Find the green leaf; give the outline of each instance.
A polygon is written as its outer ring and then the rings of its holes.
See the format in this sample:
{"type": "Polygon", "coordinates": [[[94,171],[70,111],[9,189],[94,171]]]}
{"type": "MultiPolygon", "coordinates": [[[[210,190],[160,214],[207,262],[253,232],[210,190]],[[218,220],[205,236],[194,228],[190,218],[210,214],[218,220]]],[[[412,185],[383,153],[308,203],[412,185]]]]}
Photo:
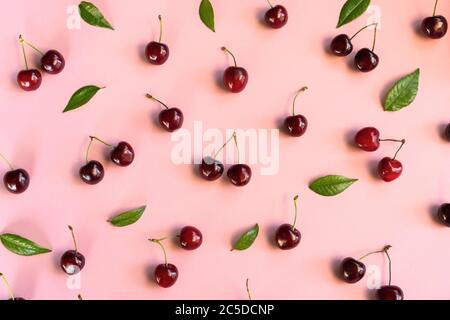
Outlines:
{"type": "Polygon", "coordinates": [[[354,20],[360,16],[366,11],[370,4],[370,0],[347,0],[341,10],[337,27],[338,28],[354,20]]]}
{"type": "Polygon", "coordinates": [[[87,23],[93,26],[95,26],[109,29],[114,30],[112,26],[106,19],[97,7],[93,4],[89,2],[83,1],[79,4],[79,10],[81,18],[87,23]]]}
{"type": "Polygon", "coordinates": [[[208,0],[202,0],[200,4],[199,11],[200,18],[205,25],[212,31],[215,32],[214,11],[213,7],[210,1],[208,0]]]}
{"type": "Polygon", "coordinates": [[[142,207],[132,210],[127,211],[120,214],[107,221],[109,222],[113,225],[117,227],[124,227],[133,224],[139,220],[143,214],[146,208],[146,206],[142,206],[142,207]]]}
{"type": "Polygon", "coordinates": [[[25,256],[32,256],[51,252],[51,250],[40,246],[29,240],[17,235],[13,234],[0,234],[0,240],[5,247],[5,248],[14,253],[18,255],[25,256]]]}
{"type": "Polygon", "coordinates": [[[257,237],[259,232],[259,226],[257,223],[254,227],[242,234],[238,240],[235,244],[233,248],[233,250],[237,250],[241,251],[247,249],[253,244],[257,237]]]}
{"type": "Polygon", "coordinates": [[[352,179],[341,176],[335,175],[330,175],[319,178],[311,183],[309,187],[313,191],[320,195],[325,196],[335,196],[341,193],[358,180],[359,179],[352,179]]]}
{"type": "Polygon", "coordinates": [[[89,102],[96,94],[99,90],[104,89],[99,87],[90,85],[91,86],[86,86],[81,88],[78,90],[73,94],[63,112],[64,113],[79,108],[89,102]]]}
{"type": "Polygon", "coordinates": [[[419,87],[420,69],[416,69],[415,71],[409,74],[398,81],[389,91],[384,101],[384,111],[397,111],[411,104],[415,99],[417,95],[419,87]]]}

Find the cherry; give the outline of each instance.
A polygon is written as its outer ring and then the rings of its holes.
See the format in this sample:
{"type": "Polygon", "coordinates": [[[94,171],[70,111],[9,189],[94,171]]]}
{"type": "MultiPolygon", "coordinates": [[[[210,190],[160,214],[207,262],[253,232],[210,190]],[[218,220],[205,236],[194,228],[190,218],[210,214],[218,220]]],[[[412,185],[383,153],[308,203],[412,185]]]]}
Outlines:
{"type": "Polygon", "coordinates": [[[361,280],[364,276],[366,272],[366,266],[361,260],[371,255],[378,253],[383,253],[391,247],[389,245],[380,250],[371,252],[366,254],[357,260],[351,257],[348,257],[343,260],[341,264],[341,275],[343,280],[348,283],[355,283],[361,280]]]}
{"type": "Polygon", "coordinates": [[[162,40],[163,27],[161,14],[160,16],[159,14],[158,18],[160,22],[160,31],[159,40],[158,42],[154,41],[150,42],[146,47],[145,52],[145,56],[150,63],[154,65],[161,65],[165,63],[168,59],[169,57],[169,49],[167,45],[161,42],[162,40]]]}
{"type": "Polygon", "coordinates": [[[41,61],[41,66],[43,70],[50,74],[58,74],[63,71],[63,70],[65,66],[65,60],[62,54],[59,52],[55,50],[49,50],[42,56],[41,61]]]}
{"type": "Polygon", "coordinates": [[[377,25],[377,23],[373,23],[375,24],[369,24],[362,28],[358,31],[351,37],[345,34],[341,34],[335,37],[332,41],[330,45],[330,49],[333,54],[341,57],[349,55],[353,50],[353,46],[351,41],[361,32],[367,28],[371,26],[377,25]]]}
{"type": "Polygon", "coordinates": [[[358,132],[355,137],[355,142],[358,147],[365,151],[372,152],[378,150],[378,149],[380,145],[380,134],[378,130],[376,128],[372,127],[365,127],[358,132]]]}
{"type": "Polygon", "coordinates": [[[386,157],[382,159],[379,163],[378,168],[378,172],[380,176],[384,181],[389,182],[390,182],[398,178],[401,174],[403,170],[403,167],[401,162],[397,160],[396,159],[397,156],[399,152],[405,143],[405,138],[401,141],[401,145],[397,151],[394,156],[394,158],[386,157]]]}
{"type": "Polygon", "coordinates": [[[238,145],[236,133],[233,136],[233,137],[237,151],[238,164],[234,165],[229,168],[227,172],[227,176],[232,184],[236,186],[241,187],[246,185],[250,182],[252,175],[252,171],[250,167],[248,165],[244,164],[239,164],[240,160],[239,148],[238,145]]]}
{"type": "Polygon", "coordinates": [[[105,171],[103,165],[99,161],[93,160],[89,161],[89,152],[94,140],[102,141],[95,137],[90,136],[90,141],[87,149],[85,158],[86,164],[80,168],[79,173],[80,178],[86,183],[92,185],[98,184],[103,180],[105,171]]]}
{"type": "Polygon", "coordinates": [[[134,151],[132,147],[129,143],[122,141],[115,147],[113,149],[110,156],[112,161],[116,164],[123,167],[129,166],[134,160],[135,155],[134,151]]]}
{"type": "Polygon", "coordinates": [[[33,91],[37,90],[40,86],[42,81],[42,75],[38,70],[34,69],[29,69],[28,63],[25,50],[25,41],[21,35],[19,37],[19,42],[21,46],[23,54],[26,70],[23,70],[18,73],[17,78],[18,85],[25,91],[33,91]]]}
{"type": "Polygon", "coordinates": [[[374,29],[374,36],[373,45],[371,50],[367,48],[360,49],[355,56],[355,65],[358,70],[362,72],[369,72],[373,70],[377,67],[379,63],[379,59],[378,55],[374,52],[376,41],[376,36],[378,27],[377,25],[374,29]]]}
{"type": "Polygon", "coordinates": [[[168,288],[174,285],[178,278],[179,273],[176,266],[167,262],[167,255],[164,246],[161,244],[164,239],[150,239],[150,241],[158,244],[162,249],[164,254],[165,264],[159,264],[155,269],[154,275],[156,283],[161,287],[168,288]]]}
{"type": "Polygon", "coordinates": [[[248,75],[247,71],[243,68],[237,66],[236,59],[232,52],[229,51],[226,47],[222,47],[222,50],[230,54],[234,62],[234,66],[228,67],[225,71],[223,77],[223,81],[225,88],[229,91],[233,93],[238,93],[244,90],[247,84],[248,80],[248,75]]]}
{"type": "Polygon", "coordinates": [[[446,127],[444,131],[443,136],[447,141],[450,141],[450,122],[446,127]]]}
{"type": "Polygon", "coordinates": [[[62,256],[60,261],[60,265],[62,269],[65,273],[69,275],[73,275],[77,274],[84,268],[85,262],[85,258],[78,250],[76,240],[74,234],[73,228],[71,226],[67,226],[71,232],[75,250],[70,250],[65,252],[62,256]]]}
{"type": "Polygon", "coordinates": [[[203,237],[201,231],[196,228],[191,226],[187,226],[183,228],[182,228],[179,235],[180,243],[181,247],[186,250],[194,250],[200,247],[203,241],[203,237]]]}
{"type": "Polygon", "coordinates": [[[445,17],[441,15],[436,15],[436,11],[438,0],[436,0],[433,13],[433,16],[425,18],[422,22],[421,27],[422,31],[426,37],[433,39],[439,39],[445,36],[446,32],[447,34],[448,25],[447,21],[445,17]]]}
{"type": "Polygon", "coordinates": [[[403,292],[400,287],[392,285],[391,283],[392,275],[392,263],[388,251],[391,247],[392,246],[387,246],[384,250],[389,262],[389,281],[388,285],[381,286],[376,292],[377,294],[377,298],[380,300],[403,300],[404,296],[403,292]]]}
{"type": "Polygon", "coordinates": [[[161,111],[159,115],[159,121],[162,128],[169,132],[173,132],[181,128],[183,124],[184,120],[184,116],[181,110],[177,108],[169,108],[166,104],[147,93],[146,97],[159,103],[166,108],[162,111],[161,111]]]}
{"type": "Polygon", "coordinates": [[[4,176],[3,182],[5,186],[8,191],[14,194],[20,194],[27,190],[30,182],[30,178],[28,172],[23,169],[14,169],[9,161],[0,153],[0,158],[3,159],[10,169],[4,176]]]}
{"type": "Polygon", "coordinates": [[[439,219],[445,226],[450,227],[450,204],[448,203],[444,203],[446,204],[441,205],[438,210],[438,217],[439,219]]]}
{"type": "Polygon", "coordinates": [[[308,89],[308,87],[304,87],[299,90],[295,96],[293,101],[292,112],[293,112],[292,116],[287,117],[284,122],[284,126],[288,134],[293,137],[299,137],[303,135],[306,131],[308,126],[308,122],[306,118],[302,115],[296,115],[295,110],[296,99],[300,94],[308,89]]]}
{"type": "Polygon", "coordinates": [[[16,297],[13,293],[13,292],[5,276],[0,271],[0,276],[3,280],[8,291],[10,296],[10,299],[8,300],[25,300],[25,299],[20,297],[16,297]]]}
{"type": "Polygon", "coordinates": [[[206,157],[202,159],[202,163],[199,166],[199,170],[201,177],[208,181],[214,181],[218,179],[223,175],[224,169],[224,165],[219,161],[215,159],[221,151],[226,147],[231,140],[235,138],[236,133],[234,133],[214,155],[213,157],[206,157]]]}
{"type": "Polygon", "coordinates": [[[269,0],[268,1],[268,2],[271,8],[266,12],[265,17],[265,21],[268,26],[275,29],[278,29],[284,26],[288,21],[288,13],[285,7],[284,7],[280,5],[273,6],[269,0]]]}
{"type": "Polygon", "coordinates": [[[296,223],[298,214],[298,200],[299,196],[295,196],[294,199],[295,213],[294,222],[292,225],[288,224],[284,224],[279,227],[276,232],[275,239],[278,247],[283,250],[289,250],[297,247],[301,239],[301,235],[300,231],[295,228],[296,223]]]}

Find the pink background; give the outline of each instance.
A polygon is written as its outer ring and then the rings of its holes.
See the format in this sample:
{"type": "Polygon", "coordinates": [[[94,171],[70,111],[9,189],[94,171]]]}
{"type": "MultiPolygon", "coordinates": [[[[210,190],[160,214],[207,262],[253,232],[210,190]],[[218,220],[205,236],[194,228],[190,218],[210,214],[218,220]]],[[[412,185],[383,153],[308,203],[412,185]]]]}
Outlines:
{"type": "MultiPolygon", "coordinates": [[[[79,292],[87,299],[246,299],[245,278],[249,278],[254,299],[367,299],[368,292],[365,280],[351,286],[337,279],[332,270],[336,261],[348,255],[356,257],[387,244],[392,244],[393,282],[403,288],[407,299],[450,298],[448,241],[450,231],[433,220],[434,207],[450,199],[450,146],[440,138],[440,127],[449,120],[450,36],[438,41],[424,39],[415,32],[418,21],[432,12],[434,0],[373,1],[381,10],[381,27],[376,48],[382,62],[372,74],[360,74],[349,68],[350,59],[331,57],[324,49],[332,37],[341,32],[352,34],[366,23],[367,15],[337,31],[335,26],[343,1],[281,0],[289,11],[289,23],[281,30],[269,30],[258,20],[267,7],[266,1],[213,1],[216,13],[216,34],[204,27],[198,16],[198,1],[124,0],[94,1],[116,28],[115,32],[82,24],[81,30],[68,30],[66,9],[74,1],[52,0],[29,1],[19,0],[11,3],[0,27],[1,61],[0,149],[16,167],[27,168],[32,178],[29,190],[21,196],[11,195],[0,187],[0,231],[20,234],[54,250],[50,254],[33,257],[19,257],[0,247],[0,271],[6,274],[16,294],[29,299],[75,299],[79,292]],[[305,84],[311,90],[299,99],[298,110],[309,119],[308,133],[299,140],[280,135],[280,172],[273,176],[260,176],[257,165],[251,185],[237,189],[224,180],[210,184],[197,178],[190,165],[172,165],[170,135],[154,125],[152,118],[161,108],[143,96],[147,91],[185,112],[185,128],[192,129],[194,121],[201,120],[205,128],[275,128],[279,119],[289,114],[293,92],[305,84]],[[104,161],[107,177],[97,186],[84,185],[77,176],[90,134],[115,143],[123,139],[133,145],[138,156],[131,167],[122,169],[104,161]],[[56,48],[66,56],[66,69],[58,76],[44,75],[42,87],[32,94],[18,90],[14,77],[24,66],[16,39],[20,33],[43,50],[56,48]],[[407,143],[398,158],[404,163],[404,175],[388,185],[372,175],[373,165],[384,156],[392,156],[397,146],[385,143],[378,152],[370,154],[356,150],[347,143],[352,132],[369,124],[378,127],[385,138],[407,138],[407,143]],[[145,239],[173,235],[184,225],[195,225],[203,231],[205,244],[196,252],[187,252],[168,242],[169,260],[181,270],[177,284],[169,289],[160,289],[146,275],[163,259],[160,249],[145,239]],[[422,68],[420,91],[413,105],[397,113],[384,113],[379,100],[394,81],[418,67],[422,68]],[[66,277],[57,264],[61,253],[73,247],[67,225],[75,227],[81,253],[88,261],[82,273],[81,290],[67,290],[66,277]],[[216,77],[231,62],[220,49],[223,44],[230,48],[251,76],[247,89],[239,95],[228,94],[218,87],[216,77]],[[299,228],[304,236],[299,248],[284,253],[271,244],[274,227],[292,221],[292,198],[295,194],[301,194],[299,228]],[[308,183],[323,174],[341,174],[361,180],[337,198],[323,198],[309,191],[308,183]],[[146,43],[158,37],[158,13],[165,19],[164,41],[170,46],[171,56],[166,64],[155,68],[144,61],[141,53],[146,43]],[[89,83],[107,87],[87,107],[67,114],[61,113],[73,91],[89,83]],[[145,204],[150,207],[138,224],[122,229],[114,228],[104,222],[115,213],[145,204]],[[229,253],[234,237],[257,222],[262,226],[260,236],[249,251],[229,253]]],[[[367,263],[382,267],[383,283],[387,282],[387,264],[381,255],[368,258],[367,263]]],[[[373,32],[367,31],[354,41],[355,48],[370,46],[373,32]]],[[[450,17],[450,1],[441,1],[438,12],[450,17]]],[[[91,157],[101,158],[103,147],[96,145],[91,157]]],[[[8,296],[1,286],[0,299],[8,296]]]]}

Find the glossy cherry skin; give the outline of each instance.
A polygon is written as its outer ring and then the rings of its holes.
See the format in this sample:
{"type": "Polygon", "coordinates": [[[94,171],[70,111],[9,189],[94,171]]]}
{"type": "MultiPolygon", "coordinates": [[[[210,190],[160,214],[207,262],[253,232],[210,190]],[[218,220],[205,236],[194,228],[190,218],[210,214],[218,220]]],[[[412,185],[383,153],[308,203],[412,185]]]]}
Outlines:
{"type": "Polygon", "coordinates": [[[376,54],[372,51],[366,48],[362,48],[364,49],[359,50],[355,56],[355,65],[358,70],[362,72],[369,72],[373,70],[378,66],[379,62],[379,58],[377,54],[376,54]]]}
{"type": "Polygon", "coordinates": [[[186,226],[180,231],[180,235],[179,237],[180,241],[180,245],[183,249],[188,250],[194,250],[200,247],[203,241],[203,237],[201,232],[196,228],[191,226],[186,226]]]}
{"type": "Polygon", "coordinates": [[[424,19],[421,25],[422,32],[423,32],[426,37],[433,39],[439,39],[445,36],[446,32],[447,34],[448,25],[447,21],[445,17],[440,15],[429,17],[428,17],[424,19]]]}
{"type": "Polygon", "coordinates": [[[104,168],[103,166],[100,162],[93,160],[87,163],[87,164],[80,168],[79,174],[81,179],[86,183],[92,185],[93,185],[97,184],[103,180],[104,176],[104,168]]]}
{"type": "Polygon", "coordinates": [[[20,87],[25,91],[32,91],[36,90],[40,87],[42,80],[42,76],[40,72],[38,70],[34,69],[29,69],[31,70],[23,70],[19,72],[17,77],[17,81],[20,87]]]}
{"type": "Polygon", "coordinates": [[[181,110],[177,108],[170,108],[162,111],[159,115],[159,120],[160,124],[165,130],[169,132],[173,132],[181,128],[184,121],[184,116],[181,110]]]}
{"type": "Polygon", "coordinates": [[[342,261],[341,268],[342,278],[345,282],[350,283],[355,283],[361,280],[364,276],[366,272],[366,269],[365,264],[353,258],[349,257],[347,257],[342,261]]]}
{"type": "Polygon", "coordinates": [[[134,160],[135,155],[134,151],[132,147],[129,143],[125,142],[120,142],[112,151],[110,157],[111,159],[116,165],[124,167],[129,166],[134,160]]]}
{"type": "Polygon", "coordinates": [[[376,291],[378,300],[402,300],[404,299],[404,295],[402,290],[400,287],[392,285],[385,285],[387,286],[383,286],[376,291]]]}
{"type": "Polygon", "coordinates": [[[289,250],[294,248],[297,247],[301,240],[301,235],[300,231],[295,228],[293,228],[293,226],[289,224],[283,224],[277,229],[275,237],[277,246],[281,249],[284,250],[289,250]]]}
{"type": "Polygon", "coordinates": [[[151,41],[146,47],[145,52],[145,56],[150,63],[154,65],[161,65],[165,63],[168,59],[169,57],[169,49],[167,45],[159,42],[151,41]]]}
{"type": "Polygon", "coordinates": [[[380,145],[380,134],[378,130],[376,128],[372,127],[367,127],[362,129],[356,134],[355,139],[355,144],[361,149],[365,151],[372,152],[378,150],[378,149],[380,145]]]}
{"type": "Polygon", "coordinates": [[[172,264],[161,264],[156,267],[154,274],[156,283],[161,287],[166,288],[168,288],[174,285],[177,280],[179,274],[178,270],[176,266],[172,264]]]}
{"type": "Polygon", "coordinates": [[[45,53],[41,59],[41,66],[44,71],[50,74],[57,74],[59,73],[64,69],[65,65],[65,60],[62,54],[55,50],[50,50],[45,53]]]}
{"type": "Polygon", "coordinates": [[[299,137],[303,135],[306,131],[308,126],[308,122],[306,118],[302,115],[297,115],[293,116],[290,116],[285,119],[284,124],[286,131],[290,136],[295,137],[299,137]]]}
{"type": "Polygon", "coordinates": [[[446,203],[446,204],[441,205],[438,210],[438,217],[442,224],[448,227],[450,227],[450,204],[446,203]]]}
{"type": "Polygon", "coordinates": [[[448,124],[445,129],[443,135],[443,136],[446,140],[450,142],[450,124],[448,124]]]}
{"type": "Polygon", "coordinates": [[[77,252],[73,250],[70,250],[65,252],[62,256],[60,261],[60,265],[62,269],[65,273],[69,275],[73,275],[77,274],[84,268],[85,264],[85,257],[79,252],[77,252]]]}
{"type": "Polygon", "coordinates": [[[330,45],[330,49],[333,54],[341,57],[349,55],[353,50],[353,46],[351,42],[351,39],[345,34],[340,34],[333,39],[330,45]]]}
{"type": "Polygon", "coordinates": [[[286,8],[280,5],[276,5],[267,11],[265,15],[265,21],[268,26],[275,29],[278,29],[284,26],[288,21],[288,13],[286,9],[286,8]]]}
{"type": "Polygon", "coordinates": [[[10,298],[9,300],[14,301],[22,301],[27,300],[21,297],[15,297],[14,299],[10,298]]]}
{"type": "Polygon", "coordinates": [[[233,67],[228,67],[225,71],[223,77],[223,81],[225,88],[229,91],[233,93],[238,93],[244,90],[247,84],[248,80],[248,74],[246,70],[244,68],[240,67],[236,67],[232,66],[233,67]]]}
{"type": "Polygon", "coordinates": [[[252,176],[252,172],[251,168],[247,165],[243,164],[238,164],[230,167],[228,171],[227,170],[227,175],[231,183],[236,186],[241,187],[247,185],[250,181],[252,176]]]}
{"type": "Polygon", "coordinates": [[[207,158],[202,159],[202,163],[199,166],[199,172],[202,178],[203,178],[208,181],[214,181],[218,179],[223,175],[224,171],[224,166],[221,162],[210,157],[205,157],[207,158]]]}
{"type": "Polygon", "coordinates": [[[401,174],[403,170],[403,167],[400,161],[388,157],[384,157],[379,163],[378,168],[378,172],[381,178],[386,182],[390,182],[398,178],[401,174]]]}
{"type": "Polygon", "coordinates": [[[9,192],[16,194],[20,194],[24,192],[28,188],[30,181],[29,175],[26,170],[22,169],[16,169],[18,170],[13,170],[6,173],[3,180],[6,188],[9,192]]]}

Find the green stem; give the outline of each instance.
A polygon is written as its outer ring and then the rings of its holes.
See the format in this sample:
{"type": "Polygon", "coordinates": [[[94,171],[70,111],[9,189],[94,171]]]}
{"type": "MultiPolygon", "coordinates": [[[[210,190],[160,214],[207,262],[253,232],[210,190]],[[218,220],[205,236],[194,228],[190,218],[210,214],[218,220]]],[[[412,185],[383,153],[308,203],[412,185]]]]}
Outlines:
{"type": "Polygon", "coordinates": [[[160,44],[162,40],[163,30],[163,26],[162,17],[160,14],[158,17],[160,24],[160,33],[159,38],[159,42],[160,44]]]}
{"type": "Polygon", "coordinates": [[[75,251],[75,256],[78,252],[78,249],[77,244],[72,226],[69,225],[68,227],[71,232],[72,237],[74,245],[75,251]]]}
{"type": "Polygon", "coordinates": [[[298,200],[299,196],[298,195],[294,197],[294,201],[295,213],[294,221],[292,226],[292,230],[296,229],[295,228],[296,222],[297,222],[298,210],[298,200]]]}
{"type": "Polygon", "coordinates": [[[0,152],[0,158],[4,160],[4,161],[8,166],[10,169],[10,170],[14,170],[14,169],[11,164],[6,157],[4,157],[0,152]]]}
{"type": "Polygon", "coordinates": [[[378,27],[377,25],[374,29],[374,36],[372,48],[372,52],[374,52],[376,41],[377,35],[377,31],[378,27]]]}
{"type": "Polygon", "coordinates": [[[11,298],[11,300],[15,300],[15,297],[11,288],[5,276],[1,273],[0,272],[0,276],[3,280],[6,286],[8,291],[11,298]]]}
{"type": "Polygon", "coordinates": [[[236,59],[233,53],[226,48],[227,47],[222,47],[222,50],[226,52],[232,56],[234,63],[235,67],[237,67],[237,64],[236,59]]]}
{"type": "Polygon", "coordinates": [[[154,243],[157,243],[162,249],[164,256],[165,265],[167,266],[168,264],[167,254],[165,249],[162,243],[160,243],[166,239],[167,238],[163,238],[159,239],[150,239],[148,240],[154,243]]]}
{"type": "Polygon", "coordinates": [[[228,145],[231,140],[235,138],[236,133],[234,132],[233,134],[223,145],[214,155],[213,158],[216,159],[217,155],[228,145]]]}
{"type": "Polygon", "coordinates": [[[389,286],[391,285],[392,275],[392,264],[391,259],[389,255],[388,250],[392,247],[390,246],[386,246],[383,251],[384,251],[388,259],[389,265],[389,283],[388,281],[389,286]]]}
{"type": "Polygon", "coordinates": [[[149,94],[146,94],[146,97],[159,103],[167,109],[169,109],[169,107],[164,103],[156,98],[149,94]]]}
{"type": "Polygon", "coordinates": [[[19,42],[21,46],[24,59],[26,70],[29,70],[28,63],[25,50],[25,46],[24,44],[25,40],[23,39],[22,35],[19,35],[19,42]]]}
{"type": "Polygon", "coordinates": [[[368,28],[375,25],[376,26],[379,24],[377,23],[374,23],[367,25],[362,28],[355,33],[350,39],[351,40],[355,38],[358,34],[367,28],[368,28]]]}
{"type": "Polygon", "coordinates": [[[299,95],[309,89],[307,88],[309,87],[305,86],[298,90],[293,100],[292,111],[293,112],[293,116],[295,116],[295,111],[296,101],[299,95]]]}
{"type": "Polygon", "coordinates": [[[86,151],[86,153],[85,157],[86,163],[89,163],[89,153],[93,142],[93,138],[91,137],[90,136],[90,141],[88,147],[86,151]]]}

